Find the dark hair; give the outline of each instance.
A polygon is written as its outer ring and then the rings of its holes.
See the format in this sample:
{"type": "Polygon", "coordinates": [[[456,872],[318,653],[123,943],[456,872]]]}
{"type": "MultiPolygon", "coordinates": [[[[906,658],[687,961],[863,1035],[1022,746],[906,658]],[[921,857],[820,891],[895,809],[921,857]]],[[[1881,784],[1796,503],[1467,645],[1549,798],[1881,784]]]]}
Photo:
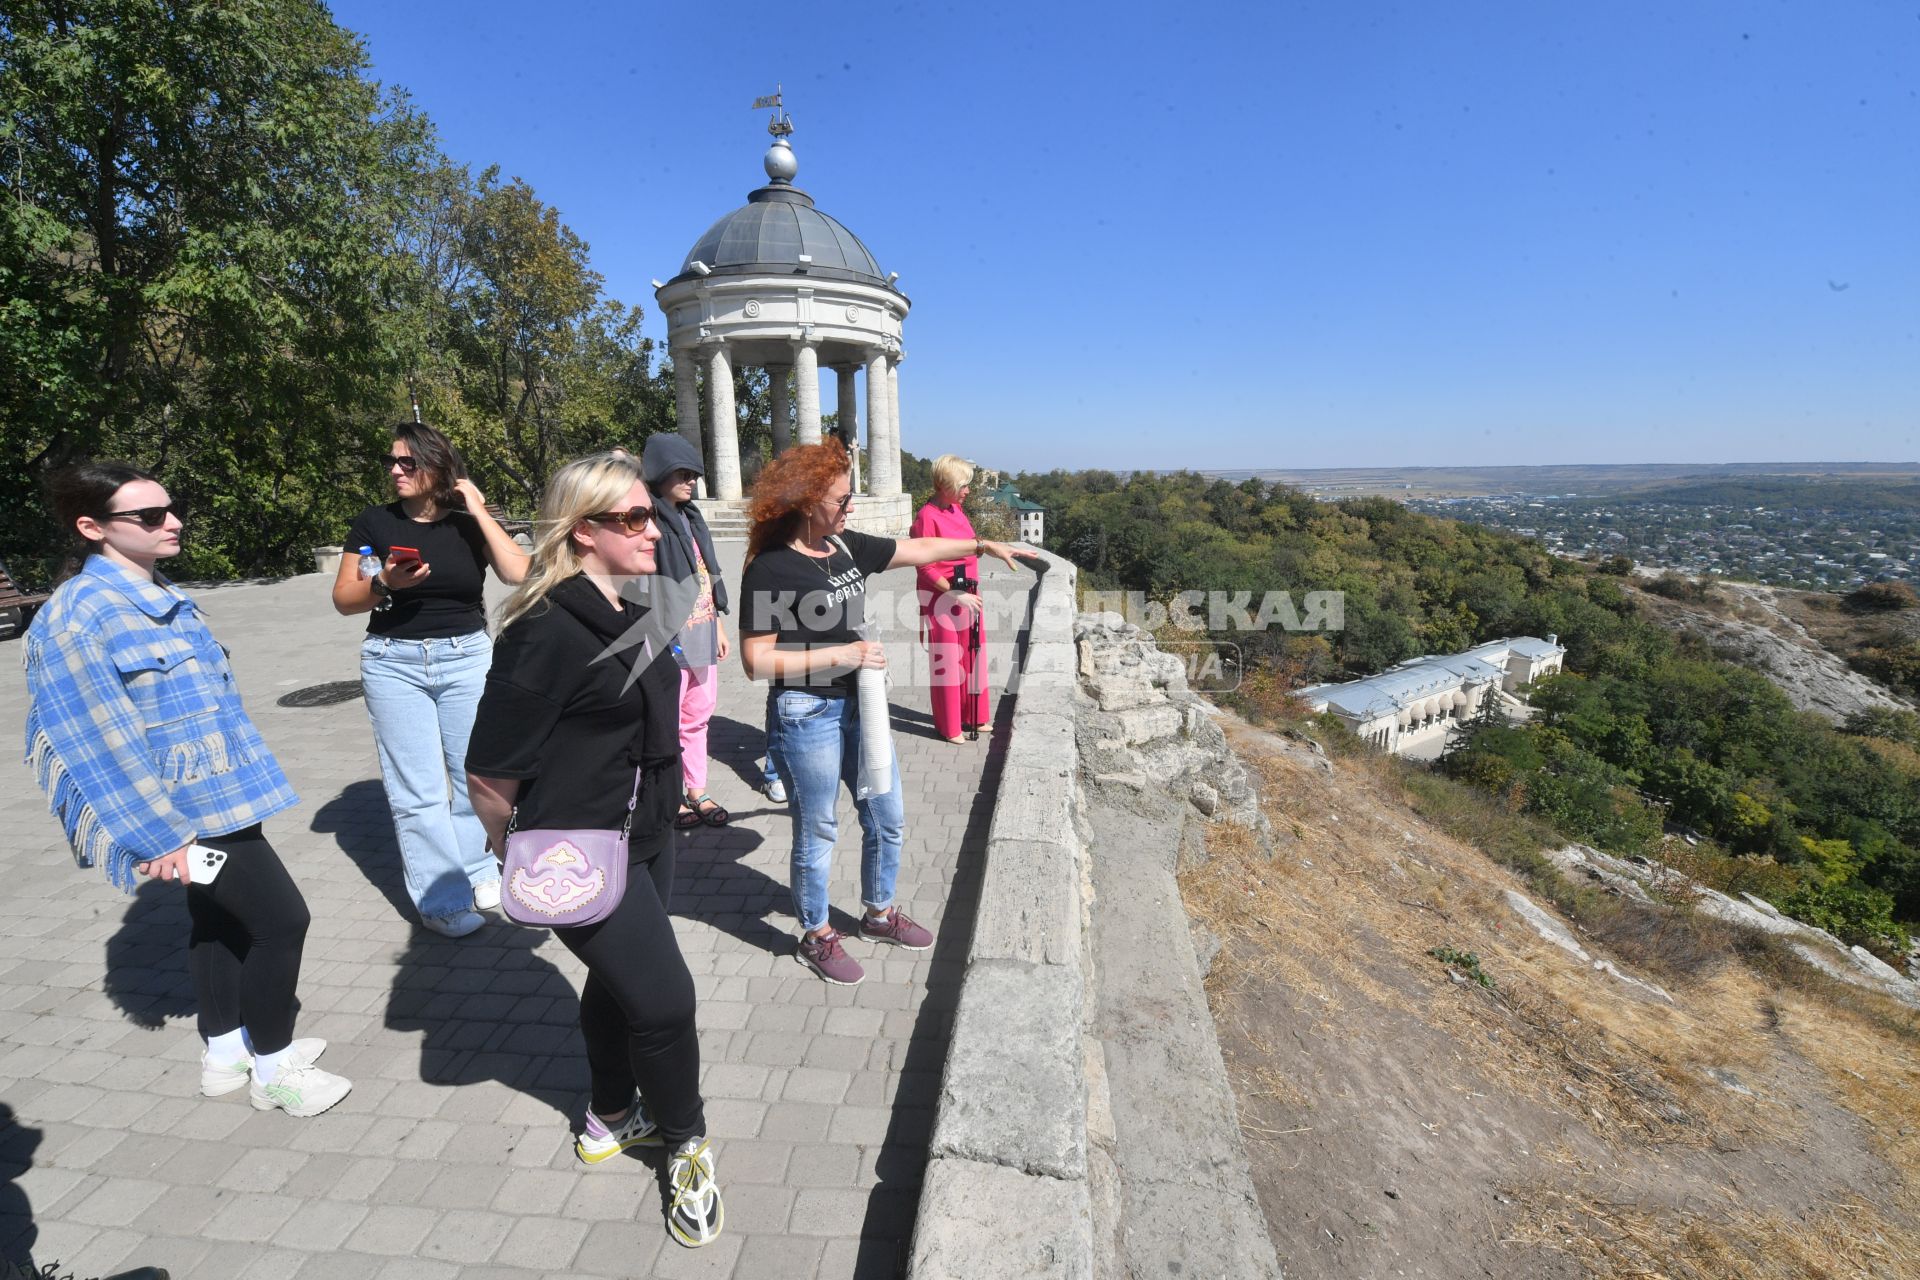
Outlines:
{"type": "Polygon", "coordinates": [[[78,518],[89,517],[103,523],[112,510],[112,497],[126,484],[143,481],[155,481],[155,477],[127,463],[115,461],[91,461],[68,466],[50,476],[47,483],[53,509],[58,524],[73,540],[56,573],[55,584],[68,580],[81,571],[88,556],[99,551],[100,545],[79,535],[76,525],[78,518]]]}
{"type": "Polygon", "coordinates": [[[461,506],[454,492],[454,482],[467,476],[468,472],[461,454],[442,433],[428,425],[412,422],[402,422],[393,429],[393,441],[407,444],[420,469],[430,474],[430,488],[427,494],[441,509],[455,509],[461,506]]]}

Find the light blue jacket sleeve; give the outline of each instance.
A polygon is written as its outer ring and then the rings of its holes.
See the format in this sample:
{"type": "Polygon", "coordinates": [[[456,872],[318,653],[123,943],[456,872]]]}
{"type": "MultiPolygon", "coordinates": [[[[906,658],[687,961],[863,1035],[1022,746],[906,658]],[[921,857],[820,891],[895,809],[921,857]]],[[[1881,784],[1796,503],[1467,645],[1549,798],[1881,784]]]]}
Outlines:
{"type": "Polygon", "coordinates": [[[115,667],[92,631],[66,628],[28,634],[25,661],[31,705],[27,723],[27,758],[82,867],[101,863],[114,883],[128,889],[134,883],[133,863],[165,855],[191,842],[197,834],[191,822],[179,811],[149,757],[144,724],[115,667]]]}

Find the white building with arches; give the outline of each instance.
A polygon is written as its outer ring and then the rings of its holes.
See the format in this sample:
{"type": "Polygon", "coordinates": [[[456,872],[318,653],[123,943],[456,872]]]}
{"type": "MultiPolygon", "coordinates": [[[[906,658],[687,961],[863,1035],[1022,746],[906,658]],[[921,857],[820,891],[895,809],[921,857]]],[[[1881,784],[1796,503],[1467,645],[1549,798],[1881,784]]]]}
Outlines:
{"type": "Polygon", "coordinates": [[[1493,698],[1512,719],[1525,715],[1521,692],[1536,680],[1562,670],[1566,650],[1552,633],[1543,640],[1533,637],[1508,638],[1487,643],[1459,654],[1414,658],[1360,681],[1307,686],[1293,694],[1315,712],[1332,712],[1365,741],[1383,751],[1418,759],[1435,759],[1444,751],[1449,730],[1481,713],[1485,700],[1493,698]]]}

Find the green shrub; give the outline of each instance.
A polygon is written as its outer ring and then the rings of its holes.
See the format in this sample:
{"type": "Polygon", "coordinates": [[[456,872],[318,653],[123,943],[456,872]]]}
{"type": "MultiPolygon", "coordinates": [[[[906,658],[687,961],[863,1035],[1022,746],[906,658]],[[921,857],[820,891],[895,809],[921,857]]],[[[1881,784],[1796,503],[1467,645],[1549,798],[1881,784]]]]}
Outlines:
{"type": "Polygon", "coordinates": [[[1806,885],[1775,904],[1785,913],[1804,922],[1826,930],[1850,945],[1904,951],[1910,944],[1909,932],[1893,918],[1894,901],[1890,895],[1880,890],[1858,885],[1806,885]]]}
{"type": "Polygon", "coordinates": [[[1705,579],[1691,579],[1669,570],[1645,585],[1645,589],[1651,593],[1675,600],[1692,603],[1707,603],[1717,598],[1717,593],[1710,582],[1705,579]]]}
{"type": "Polygon", "coordinates": [[[1845,596],[1848,606],[1861,611],[1897,611],[1920,605],[1920,599],[1910,585],[1895,581],[1880,581],[1867,584],[1845,596]]]}

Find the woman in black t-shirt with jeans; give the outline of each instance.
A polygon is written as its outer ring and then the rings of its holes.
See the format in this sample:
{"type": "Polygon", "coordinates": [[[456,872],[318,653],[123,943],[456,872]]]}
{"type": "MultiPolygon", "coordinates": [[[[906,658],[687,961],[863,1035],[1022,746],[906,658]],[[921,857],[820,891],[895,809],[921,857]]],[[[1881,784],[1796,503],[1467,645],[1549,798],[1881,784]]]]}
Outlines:
{"type": "Polygon", "coordinates": [[[633,1145],[670,1144],[668,1230],[680,1244],[695,1248],[718,1238],[723,1218],[700,1092],[694,985],[668,915],[674,866],[672,823],[680,792],[679,671],[670,646],[679,618],[649,631],[649,612],[622,596],[621,578],[656,573],[653,503],[634,459],[603,452],[563,467],[547,485],[530,574],[502,609],[498,640],[467,756],[470,791],[495,853],[503,853],[510,816],[520,829],[606,829],[621,826],[640,775],[629,838],[629,874],[622,900],[597,924],[555,929],[556,935],[587,967],[579,1014],[591,1075],[591,1105],[575,1150],[583,1162],[598,1163],[633,1145]]]}
{"type": "Polygon", "coordinates": [[[860,983],[865,970],[842,949],[841,936],[828,922],[828,886],[837,827],[835,808],[841,782],[854,792],[862,834],[861,891],[864,908],[860,937],[920,951],[932,945],[932,933],[900,912],[893,900],[903,840],[904,815],[897,761],[889,792],[858,798],[860,720],[853,675],[862,667],[885,668],[887,658],[879,642],[863,640],[865,579],[887,569],[989,554],[1012,566],[1016,558],[1037,559],[1032,550],[994,542],[931,537],[895,541],[845,529],[852,496],[848,454],[838,440],[791,448],[766,467],[755,485],[747,565],[742,575],[741,656],[748,678],[770,680],[769,723],[778,725],[772,755],[789,794],[792,829],[790,883],[802,932],[795,957],[832,984],[860,983]]]}
{"type": "Polygon", "coordinates": [[[488,566],[506,583],[519,583],[526,574],[527,557],[490,515],[449,442],[433,428],[408,422],[396,428],[387,465],[397,500],[364,510],[351,527],[331,599],[339,613],[370,615],[361,653],[362,684],[410,896],[426,927],[449,937],[465,936],[485,923],[475,910],[499,905],[498,872],[467,794],[464,757],[473,719],[492,653],[481,599],[488,566]],[[384,566],[374,579],[360,577],[357,548],[370,545],[384,566]]]}

